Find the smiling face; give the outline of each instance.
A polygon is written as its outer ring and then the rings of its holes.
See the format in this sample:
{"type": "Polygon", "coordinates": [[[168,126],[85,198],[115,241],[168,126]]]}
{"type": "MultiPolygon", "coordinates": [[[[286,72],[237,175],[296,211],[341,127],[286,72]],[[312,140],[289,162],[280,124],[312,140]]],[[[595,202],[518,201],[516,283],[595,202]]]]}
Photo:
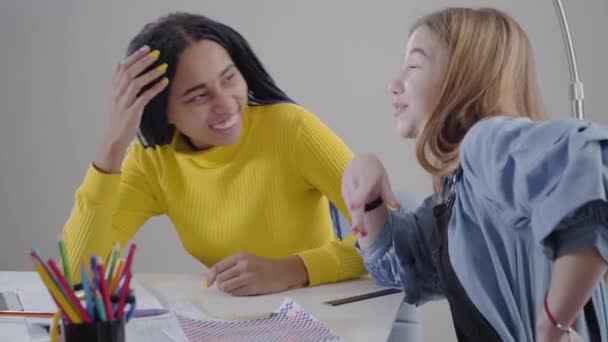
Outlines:
{"type": "Polygon", "coordinates": [[[193,44],[183,51],[179,59],[175,75],[170,84],[168,107],[168,121],[175,126],[179,132],[189,138],[190,142],[198,149],[205,149],[215,146],[225,146],[235,144],[240,139],[242,132],[242,116],[248,102],[248,90],[247,83],[227,52],[222,46],[210,40],[203,40],[193,44]]]}
{"type": "Polygon", "coordinates": [[[420,26],[411,34],[406,47],[406,54],[404,66],[390,86],[390,90],[393,96],[394,115],[396,119],[396,129],[399,135],[404,138],[416,138],[420,132],[437,99],[437,95],[440,91],[441,83],[443,78],[448,57],[448,50],[446,44],[441,41],[437,35],[426,26],[420,26]]]}

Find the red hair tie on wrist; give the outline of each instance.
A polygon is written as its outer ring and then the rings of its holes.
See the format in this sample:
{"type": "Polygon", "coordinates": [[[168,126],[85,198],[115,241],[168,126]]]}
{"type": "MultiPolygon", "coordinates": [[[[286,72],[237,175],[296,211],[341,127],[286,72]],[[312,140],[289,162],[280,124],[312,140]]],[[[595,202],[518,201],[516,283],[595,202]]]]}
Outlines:
{"type": "Polygon", "coordinates": [[[544,309],[551,323],[560,330],[569,334],[573,332],[573,331],[572,327],[563,325],[557,322],[549,310],[548,305],[548,290],[545,294],[544,299],[544,309]]]}

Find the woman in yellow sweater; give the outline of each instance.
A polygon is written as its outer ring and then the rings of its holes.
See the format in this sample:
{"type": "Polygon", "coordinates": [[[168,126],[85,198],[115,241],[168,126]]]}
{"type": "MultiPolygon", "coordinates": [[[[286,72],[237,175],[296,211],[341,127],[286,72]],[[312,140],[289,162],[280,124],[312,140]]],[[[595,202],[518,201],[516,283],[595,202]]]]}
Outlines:
{"type": "Polygon", "coordinates": [[[89,254],[106,255],[115,242],[125,245],[149,217],[166,214],[175,226],[183,246],[191,255],[210,268],[209,285],[216,283],[221,290],[234,295],[251,295],[278,292],[294,287],[334,282],[361,276],[366,271],[350,237],[341,242],[333,233],[328,199],[346,214],[346,209],[340,194],[341,175],[353,155],[342,141],[314,115],[294,104],[275,84],[242,36],[227,26],[199,15],[175,13],[149,24],[131,41],[126,60],[117,66],[114,74],[110,121],[97,155],[76,195],[76,202],[63,231],[73,271],[89,254]]]}

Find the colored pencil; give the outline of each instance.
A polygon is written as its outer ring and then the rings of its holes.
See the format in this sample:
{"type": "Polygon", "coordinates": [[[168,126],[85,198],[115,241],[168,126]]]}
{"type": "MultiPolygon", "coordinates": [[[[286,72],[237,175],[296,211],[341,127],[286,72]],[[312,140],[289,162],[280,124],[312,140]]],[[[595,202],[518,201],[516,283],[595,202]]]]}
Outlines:
{"type": "Polygon", "coordinates": [[[81,271],[81,275],[84,294],[85,299],[88,312],[92,319],[95,319],[95,308],[94,310],[95,305],[91,291],[91,287],[89,281],[88,274],[86,269],[86,265],[82,262],[81,271]]]}
{"type": "Polygon", "coordinates": [[[81,319],[88,323],[92,323],[92,320],[88,313],[85,311],[80,302],[77,298],[75,294],[65,278],[61,273],[54,260],[52,258],[48,260],[48,264],[51,270],[57,278],[59,282],[60,287],[63,287],[64,291],[66,294],[66,298],[69,304],[74,308],[81,319]]]}
{"type": "Polygon", "coordinates": [[[112,309],[110,303],[110,295],[108,292],[108,288],[106,280],[103,275],[105,274],[104,270],[104,266],[100,260],[97,266],[99,277],[98,281],[99,281],[98,287],[100,291],[106,314],[108,320],[113,320],[113,314],[112,309]]]}
{"type": "Polygon", "coordinates": [[[62,262],[63,272],[67,281],[71,289],[73,284],[72,280],[70,267],[68,257],[66,250],[64,241],[61,238],[58,243],[61,262],[62,262]]]}
{"type": "Polygon", "coordinates": [[[70,322],[79,324],[83,321],[69,304],[61,291],[57,285],[53,280],[50,275],[44,268],[40,262],[34,261],[36,270],[53,298],[54,298],[59,308],[67,317],[70,322]]]}
{"type": "Polygon", "coordinates": [[[128,272],[125,277],[125,281],[122,287],[119,301],[116,316],[118,317],[122,317],[124,313],[124,307],[126,298],[129,291],[129,287],[131,279],[131,274],[132,273],[128,272]]]}

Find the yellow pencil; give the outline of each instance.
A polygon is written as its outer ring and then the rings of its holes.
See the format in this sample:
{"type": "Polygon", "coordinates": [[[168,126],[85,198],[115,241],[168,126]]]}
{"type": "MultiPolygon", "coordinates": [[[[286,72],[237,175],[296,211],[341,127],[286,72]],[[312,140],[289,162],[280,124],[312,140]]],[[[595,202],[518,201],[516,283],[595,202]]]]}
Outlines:
{"type": "Polygon", "coordinates": [[[65,297],[59,289],[48,273],[47,273],[39,262],[35,261],[35,266],[36,270],[52,296],[54,297],[61,310],[65,313],[72,322],[78,324],[82,323],[82,318],[77,314],[75,310],[68,302],[65,297]]]}
{"type": "Polygon", "coordinates": [[[110,288],[110,294],[113,294],[118,286],[121,274],[124,267],[124,261],[125,260],[121,259],[118,261],[118,265],[115,271],[111,281],[110,288]]]}
{"type": "Polygon", "coordinates": [[[59,342],[59,330],[58,326],[59,324],[59,320],[61,316],[60,312],[58,311],[53,317],[50,334],[51,336],[51,342],[59,342]]]}

